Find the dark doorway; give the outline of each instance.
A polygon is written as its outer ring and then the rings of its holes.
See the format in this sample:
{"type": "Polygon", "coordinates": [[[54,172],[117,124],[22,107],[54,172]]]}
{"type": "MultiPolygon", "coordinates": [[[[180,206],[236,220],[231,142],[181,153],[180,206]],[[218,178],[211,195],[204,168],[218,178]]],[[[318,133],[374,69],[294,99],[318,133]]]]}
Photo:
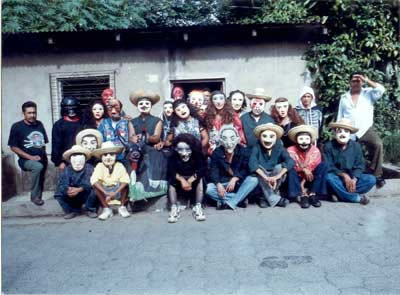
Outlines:
{"type": "Polygon", "coordinates": [[[171,91],[176,86],[182,87],[184,91],[185,95],[185,99],[187,98],[188,94],[189,93],[193,90],[203,90],[207,88],[211,91],[210,92],[217,90],[224,92],[224,89],[225,79],[197,79],[193,80],[171,80],[171,91]]]}

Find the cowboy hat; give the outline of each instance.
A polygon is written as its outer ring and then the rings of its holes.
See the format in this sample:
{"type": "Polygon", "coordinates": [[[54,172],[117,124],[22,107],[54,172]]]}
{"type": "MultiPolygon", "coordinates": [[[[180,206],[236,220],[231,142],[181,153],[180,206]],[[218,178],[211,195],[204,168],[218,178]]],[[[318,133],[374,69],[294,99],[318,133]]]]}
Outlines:
{"type": "Polygon", "coordinates": [[[272,123],[265,123],[267,124],[262,124],[258,126],[254,129],[254,133],[257,138],[259,138],[262,132],[268,130],[272,131],[276,133],[278,139],[280,139],[282,136],[284,132],[284,130],[279,126],[272,123]]]}
{"type": "Polygon", "coordinates": [[[106,141],[101,144],[101,148],[94,150],[92,153],[95,157],[100,158],[103,154],[108,153],[118,153],[122,152],[124,148],[121,146],[117,146],[111,141],[106,141]]]}
{"type": "Polygon", "coordinates": [[[333,122],[329,123],[328,127],[332,129],[339,128],[347,129],[348,130],[352,133],[356,133],[359,129],[354,127],[350,119],[344,118],[343,118],[336,122],[333,122]]]}
{"type": "Polygon", "coordinates": [[[84,148],[79,145],[73,145],[71,148],[63,153],[63,159],[69,162],[70,160],[71,155],[76,154],[81,154],[85,155],[86,159],[87,160],[91,158],[91,154],[90,151],[85,148],[84,148]]]}
{"type": "Polygon", "coordinates": [[[265,90],[262,88],[255,88],[254,94],[247,94],[246,92],[246,95],[249,99],[256,98],[265,100],[267,102],[271,100],[273,98],[271,97],[266,95],[265,90]]]}
{"type": "Polygon", "coordinates": [[[129,98],[132,104],[137,105],[140,99],[145,98],[146,98],[151,101],[152,105],[156,104],[160,100],[160,96],[157,94],[153,92],[144,90],[138,90],[130,93],[130,97],[129,98]]]}
{"type": "Polygon", "coordinates": [[[309,125],[299,125],[289,130],[288,135],[289,139],[293,142],[296,142],[296,137],[298,133],[300,133],[304,132],[310,134],[311,138],[311,142],[314,142],[317,136],[317,130],[313,127],[309,125]]]}
{"type": "Polygon", "coordinates": [[[81,131],[76,135],[76,144],[81,146],[82,140],[85,136],[93,136],[96,138],[98,146],[101,146],[103,139],[102,135],[98,130],[94,129],[85,129],[81,131]]]}

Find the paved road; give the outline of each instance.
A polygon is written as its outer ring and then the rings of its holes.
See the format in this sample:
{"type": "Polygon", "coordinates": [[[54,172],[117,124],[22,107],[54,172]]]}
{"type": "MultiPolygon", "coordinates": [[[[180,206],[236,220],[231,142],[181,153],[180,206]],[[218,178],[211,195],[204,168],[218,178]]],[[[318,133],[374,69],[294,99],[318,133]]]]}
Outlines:
{"type": "Polygon", "coordinates": [[[109,221],[90,220],[83,216],[67,222],[59,218],[13,219],[3,219],[2,238],[2,289],[3,293],[79,294],[298,294],[400,294],[400,198],[382,198],[373,200],[369,206],[353,204],[323,202],[322,208],[305,210],[292,203],[288,208],[263,209],[253,206],[236,212],[207,209],[207,221],[201,223],[195,222],[187,210],[177,224],[167,224],[167,212],[137,214],[126,220],[115,216],[109,221]]]}

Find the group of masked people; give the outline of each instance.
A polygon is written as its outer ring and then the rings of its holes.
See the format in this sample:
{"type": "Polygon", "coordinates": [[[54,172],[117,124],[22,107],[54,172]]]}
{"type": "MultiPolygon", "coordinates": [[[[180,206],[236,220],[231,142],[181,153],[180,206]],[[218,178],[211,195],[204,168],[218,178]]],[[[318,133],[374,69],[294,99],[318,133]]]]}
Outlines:
{"type": "MultiPolygon", "coordinates": [[[[112,89],[103,90],[102,99],[91,103],[85,112],[80,112],[78,99],[71,97],[64,98],[61,103],[62,117],[54,125],[52,131],[52,152],[51,159],[60,171],[59,179],[55,195],[65,213],[65,218],[69,219],[79,215],[83,204],[89,217],[105,220],[113,216],[113,206],[117,206],[119,215],[126,217],[131,216],[126,204],[167,194],[170,206],[168,222],[173,223],[179,221],[181,208],[190,201],[195,221],[205,221],[203,205],[206,196],[219,209],[235,209],[239,206],[246,207],[249,198],[256,200],[261,208],[280,206],[285,207],[291,202],[298,202],[302,208],[321,207],[320,199],[332,194],[341,200],[368,204],[369,200],[365,194],[376,184],[381,186],[385,183],[381,174],[382,152],[372,159],[370,173],[366,175],[363,153],[358,141],[381,145],[380,140],[372,126],[373,120],[361,120],[360,111],[371,111],[369,115],[373,116],[373,104],[384,92],[383,86],[359,74],[353,74],[350,80],[350,90],[341,96],[337,120],[328,125],[333,135],[333,139],[323,144],[320,138],[323,125],[323,114],[317,105],[313,88],[304,87],[299,97],[298,106],[292,107],[287,98],[280,97],[275,100],[268,115],[265,111],[265,104],[271,99],[262,88],[256,88],[254,92],[246,94],[239,90],[232,91],[228,97],[221,91],[193,90],[186,97],[182,88],[174,87],[170,98],[164,100],[162,114],[155,116],[150,113],[153,106],[160,101],[160,96],[153,92],[141,90],[132,92],[129,98],[131,103],[137,107],[140,115],[133,119],[124,112],[122,103],[115,97],[112,89]],[[98,216],[99,205],[103,208],[98,216]],[[366,82],[369,87],[361,87],[366,82]]],[[[45,144],[48,140],[43,126],[36,118],[36,105],[31,101],[23,105],[24,120],[14,124],[10,134],[9,144],[12,150],[18,154],[20,167],[33,173],[31,199],[37,205],[43,205],[41,194],[47,162],[45,144]]]]}

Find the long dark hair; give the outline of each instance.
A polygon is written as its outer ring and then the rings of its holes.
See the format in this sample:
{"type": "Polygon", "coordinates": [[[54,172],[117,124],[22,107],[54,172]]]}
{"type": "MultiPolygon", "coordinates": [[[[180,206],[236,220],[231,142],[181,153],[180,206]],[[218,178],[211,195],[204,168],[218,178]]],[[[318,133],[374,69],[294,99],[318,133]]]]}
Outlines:
{"type": "Polygon", "coordinates": [[[219,91],[212,91],[210,102],[207,109],[207,114],[205,118],[205,121],[207,129],[209,130],[213,129],[215,119],[218,111],[215,107],[212,101],[213,96],[217,94],[221,94],[224,95],[225,99],[225,104],[223,108],[219,111],[219,115],[221,116],[222,120],[222,124],[229,124],[233,122],[233,117],[235,112],[229,100],[227,100],[225,95],[223,92],[219,91]]]}
{"type": "Polygon", "coordinates": [[[171,127],[176,127],[178,124],[182,119],[176,114],[175,110],[179,105],[184,104],[188,106],[190,112],[190,116],[196,119],[201,123],[202,122],[195,108],[189,103],[186,100],[182,99],[178,99],[173,102],[173,109],[174,111],[171,117],[171,127]]]}
{"type": "Polygon", "coordinates": [[[245,93],[240,90],[234,90],[229,93],[228,99],[231,103],[232,97],[233,95],[237,93],[241,94],[242,95],[244,100],[243,99],[243,103],[241,109],[241,110],[245,110],[247,107],[246,97],[245,93]]]}
{"type": "Polygon", "coordinates": [[[189,145],[192,150],[192,151],[196,154],[192,156],[202,156],[202,147],[201,143],[197,138],[192,135],[187,133],[182,133],[184,134],[180,134],[174,138],[172,144],[175,149],[179,142],[184,142],[189,145]]]}
{"type": "Polygon", "coordinates": [[[87,106],[83,114],[82,123],[83,121],[83,127],[86,128],[92,128],[97,129],[96,121],[93,115],[92,109],[94,105],[98,104],[102,106],[103,106],[104,110],[103,118],[107,118],[108,116],[107,108],[105,104],[104,104],[102,100],[94,100],[87,106]]]}
{"type": "MultiPolygon", "coordinates": [[[[297,125],[304,124],[304,121],[297,112],[291,105],[289,102],[288,112],[288,116],[293,123],[293,124],[297,126],[297,125]]],[[[284,102],[288,102],[288,99],[283,97],[280,97],[276,99],[273,105],[271,105],[271,115],[275,121],[275,122],[279,124],[281,123],[283,119],[280,117],[278,112],[276,109],[275,104],[277,103],[284,102]]]]}

